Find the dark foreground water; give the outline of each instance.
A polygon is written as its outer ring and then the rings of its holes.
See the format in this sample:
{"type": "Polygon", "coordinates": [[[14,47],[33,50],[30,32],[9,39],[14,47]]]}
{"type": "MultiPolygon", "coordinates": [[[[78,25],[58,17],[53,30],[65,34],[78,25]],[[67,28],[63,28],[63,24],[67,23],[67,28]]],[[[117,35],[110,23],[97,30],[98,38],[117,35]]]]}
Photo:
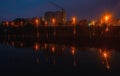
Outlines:
{"type": "Polygon", "coordinates": [[[0,44],[0,74],[7,75],[11,75],[9,76],[16,75],[25,75],[30,76],[28,75],[37,76],[43,76],[48,75],[46,76],[51,76],[55,75],[55,76],[59,75],[64,76],[64,75],[69,76],[107,76],[120,76],[120,51],[115,49],[97,48],[82,47],[68,46],[64,45],[41,43],[43,44],[37,43],[33,43],[35,44],[30,46],[30,47],[25,45],[22,43],[17,43],[21,47],[17,47],[17,46],[14,41],[9,43],[5,42],[0,44]]]}
{"type": "Polygon", "coordinates": [[[40,27],[39,29],[34,27],[10,28],[1,28],[0,35],[0,76],[14,76],[12,75],[19,76],[17,75],[24,76],[72,76],[120,76],[120,32],[119,27],[110,27],[108,31],[103,27],[104,28],[96,27],[80,27],[76,26],[78,27],[47,27],[49,28],[44,27],[40,27]]]}

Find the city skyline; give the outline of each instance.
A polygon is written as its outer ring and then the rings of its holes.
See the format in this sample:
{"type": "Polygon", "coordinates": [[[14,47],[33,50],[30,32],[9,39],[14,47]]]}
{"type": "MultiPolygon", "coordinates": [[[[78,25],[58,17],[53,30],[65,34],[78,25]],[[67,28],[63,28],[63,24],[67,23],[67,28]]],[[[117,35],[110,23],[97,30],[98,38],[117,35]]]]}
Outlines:
{"type": "MultiPolygon", "coordinates": [[[[105,12],[109,12],[113,13],[118,19],[120,17],[119,14],[120,13],[119,9],[120,5],[120,1],[118,0],[114,0],[114,2],[111,0],[102,1],[94,0],[88,1],[90,0],[75,0],[77,1],[71,0],[62,1],[60,0],[55,0],[57,1],[50,0],[51,1],[55,2],[57,4],[66,10],[67,15],[67,19],[69,19],[73,16],[75,16],[79,19],[95,19],[99,17],[99,16],[105,12]]],[[[43,16],[46,11],[57,11],[61,9],[57,8],[50,3],[49,0],[38,0],[34,1],[35,0],[22,0],[18,1],[14,0],[8,1],[10,0],[1,0],[0,6],[1,12],[0,16],[0,20],[12,20],[16,18],[27,18],[38,17],[43,16]]]]}

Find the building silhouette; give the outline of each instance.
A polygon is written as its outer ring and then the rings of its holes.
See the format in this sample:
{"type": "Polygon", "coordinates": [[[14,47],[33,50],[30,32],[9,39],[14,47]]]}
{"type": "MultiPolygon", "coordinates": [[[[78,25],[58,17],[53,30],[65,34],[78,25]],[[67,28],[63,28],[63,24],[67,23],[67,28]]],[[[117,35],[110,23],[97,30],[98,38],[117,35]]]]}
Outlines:
{"type": "Polygon", "coordinates": [[[49,25],[54,25],[52,24],[60,25],[64,25],[66,22],[66,12],[64,11],[47,11],[49,12],[45,12],[44,17],[48,24],[49,25]],[[54,22],[53,24],[53,20],[54,18],[54,22]]]}

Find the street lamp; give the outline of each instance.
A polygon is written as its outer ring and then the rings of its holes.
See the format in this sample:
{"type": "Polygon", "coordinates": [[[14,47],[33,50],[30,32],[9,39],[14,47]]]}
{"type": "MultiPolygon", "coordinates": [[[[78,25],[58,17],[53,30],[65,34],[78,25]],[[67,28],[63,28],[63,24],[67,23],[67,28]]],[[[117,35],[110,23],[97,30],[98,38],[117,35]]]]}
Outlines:
{"type": "Polygon", "coordinates": [[[56,23],[56,21],[54,17],[52,20],[52,24],[55,25],[56,23]]]}
{"type": "Polygon", "coordinates": [[[37,20],[36,18],[35,22],[38,27],[39,22],[38,18],[37,20]]]}
{"type": "Polygon", "coordinates": [[[110,18],[110,16],[106,15],[105,18],[105,22],[108,23],[110,18]]]}
{"type": "Polygon", "coordinates": [[[37,30],[37,38],[39,38],[39,26],[38,26],[40,22],[39,18],[37,18],[35,19],[35,23],[37,30]]]}
{"type": "Polygon", "coordinates": [[[76,19],[77,21],[76,17],[72,17],[72,24],[75,25],[76,23],[76,19]]]}
{"type": "Polygon", "coordinates": [[[54,32],[53,33],[55,37],[56,34],[56,27],[55,29],[56,19],[54,18],[52,18],[52,23],[54,27],[54,32]]]}
{"type": "Polygon", "coordinates": [[[104,18],[106,25],[106,27],[105,31],[108,32],[109,31],[109,27],[108,29],[110,23],[111,17],[111,15],[106,15],[104,18]]]}
{"type": "MultiPolygon", "coordinates": [[[[72,25],[76,25],[77,19],[74,15],[72,18],[72,25]]],[[[73,33],[75,37],[76,34],[76,26],[73,27],[73,33]]]]}

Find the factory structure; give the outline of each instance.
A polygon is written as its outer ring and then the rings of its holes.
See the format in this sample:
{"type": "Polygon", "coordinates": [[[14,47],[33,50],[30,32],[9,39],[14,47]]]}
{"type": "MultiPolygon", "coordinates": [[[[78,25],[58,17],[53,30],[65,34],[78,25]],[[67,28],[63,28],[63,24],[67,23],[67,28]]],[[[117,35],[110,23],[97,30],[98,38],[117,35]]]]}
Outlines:
{"type": "Polygon", "coordinates": [[[49,25],[64,25],[66,22],[66,12],[64,8],[50,1],[51,4],[59,9],[59,11],[51,11],[45,12],[44,16],[45,20],[48,24],[49,25]]]}
{"type": "Polygon", "coordinates": [[[44,16],[45,20],[48,24],[49,25],[64,25],[66,22],[66,12],[64,11],[47,11],[49,12],[45,12],[44,16]]]}

